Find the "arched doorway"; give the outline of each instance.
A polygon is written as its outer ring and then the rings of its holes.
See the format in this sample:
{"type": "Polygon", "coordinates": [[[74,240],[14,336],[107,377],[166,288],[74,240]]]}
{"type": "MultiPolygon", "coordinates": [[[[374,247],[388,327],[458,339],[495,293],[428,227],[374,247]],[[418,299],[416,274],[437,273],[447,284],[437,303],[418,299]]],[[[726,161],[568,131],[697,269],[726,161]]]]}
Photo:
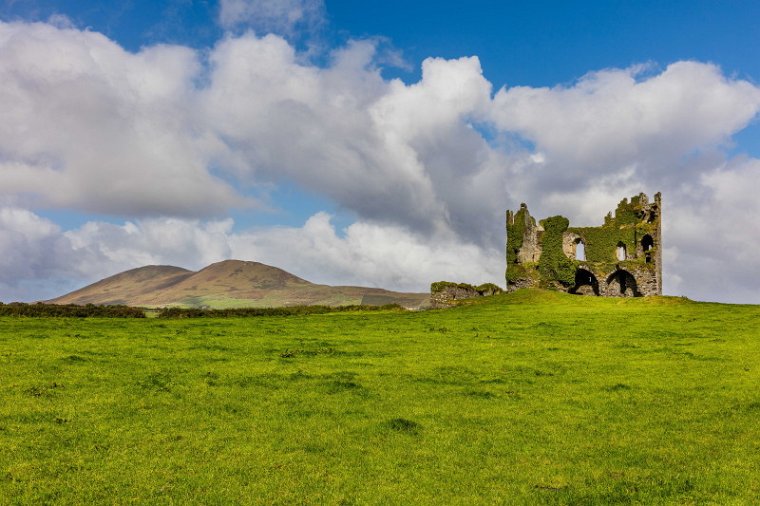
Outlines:
{"type": "Polygon", "coordinates": [[[592,272],[585,269],[580,268],[576,270],[575,277],[575,284],[569,289],[569,293],[580,295],[600,295],[599,284],[597,279],[592,272]]]}
{"type": "Polygon", "coordinates": [[[630,272],[622,269],[618,269],[608,276],[607,281],[607,296],[632,297],[636,297],[641,296],[641,293],[639,292],[635,278],[630,272]]]}

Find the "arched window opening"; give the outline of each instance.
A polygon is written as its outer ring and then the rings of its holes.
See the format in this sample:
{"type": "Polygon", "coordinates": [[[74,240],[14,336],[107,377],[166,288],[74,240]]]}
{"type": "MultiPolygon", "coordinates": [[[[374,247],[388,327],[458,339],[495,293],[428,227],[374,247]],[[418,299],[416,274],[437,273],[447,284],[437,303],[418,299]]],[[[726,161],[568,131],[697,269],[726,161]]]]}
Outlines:
{"type": "Polygon", "coordinates": [[[616,250],[616,254],[617,260],[622,261],[626,260],[627,256],[626,251],[626,245],[622,242],[618,242],[616,250]]]}
{"type": "Polygon", "coordinates": [[[577,239],[576,242],[575,255],[575,259],[579,261],[584,261],[586,260],[585,251],[585,244],[581,239],[577,239]]]}
{"type": "Polygon", "coordinates": [[[654,243],[653,239],[651,235],[647,234],[642,238],[641,243],[643,251],[646,252],[652,250],[654,243]]]}
{"type": "Polygon", "coordinates": [[[655,211],[650,211],[649,214],[647,221],[649,223],[651,223],[655,221],[656,217],[657,216],[655,211]]]}
{"type": "Polygon", "coordinates": [[[569,289],[569,293],[580,295],[600,295],[599,284],[597,278],[589,271],[585,269],[577,269],[575,276],[575,284],[569,289]]]}
{"type": "Polygon", "coordinates": [[[647,252],[645,256],[645,263],[651,263],[652,261],[651,253],[647,252]]]}

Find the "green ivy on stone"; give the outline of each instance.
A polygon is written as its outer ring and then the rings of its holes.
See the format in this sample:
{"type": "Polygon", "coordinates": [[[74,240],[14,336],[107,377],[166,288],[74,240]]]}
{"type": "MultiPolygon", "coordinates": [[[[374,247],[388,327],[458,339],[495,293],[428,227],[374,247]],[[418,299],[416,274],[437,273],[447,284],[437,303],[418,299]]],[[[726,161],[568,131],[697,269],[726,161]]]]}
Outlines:
{"type": "Polygon", "coordinates": [[[542,279],[546,281],[558,281],[568,286],[573,284],[575,279],[576,266],[576,262],[568,258],[564,253],[562,248],[563,238],[563,234],[568,228],[569,224],[569,220],[563,216],[554,216],[540,221],[544,231],[541,240],[542,251],[538,265],[538,269],[542,279]]]}

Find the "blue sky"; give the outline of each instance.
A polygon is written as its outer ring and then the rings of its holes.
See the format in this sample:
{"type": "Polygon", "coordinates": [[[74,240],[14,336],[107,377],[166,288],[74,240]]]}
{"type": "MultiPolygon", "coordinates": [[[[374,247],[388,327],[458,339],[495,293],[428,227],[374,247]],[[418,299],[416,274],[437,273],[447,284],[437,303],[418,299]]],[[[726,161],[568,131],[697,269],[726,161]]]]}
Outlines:
{"type": "MultiPolygon", "coordinates": [[[[756,21],[760,16],[760,4],[750,0],[722,2],[703,0],[661,2],[650,0],[610,2],[606,1],[567,2],[557,1],[510,2],[488,1],[455,2],[435,1],[368,0],[364,2],[344,1],[327,2],[324,22],[311,34],[298,34],[298,38],[317,35],[330,44],[339,44],[350,38],[385,36],[414,67],[399,75],[409,81],[419,76],[419,62],[430,56],[453,58],[468,55],[479,55],[486,77],[494,83],[549,86],[574,80],[594,69],[622,67],[649,61],[662,65],[679,60],[692,59],[717,63],[729,74],[757,81],[760,70],[756,49],[760,44],[756,21]]],[[[6,20],[48,20],[52,14],[66,14],[77,26],[101,32],[132,51],[159,42],[204,47],[212,46],[225,33],[216,21],[220,5],[212,1],[127,1],[116,4],[94,1],[4,0],[0,15],[6,20]]]]}
{"type": "Polygon", "coordinates": [[[755,290],[760,264],[754,257],[760,231],[750,216],[760,209],[747,189],[756,184],[760,170],[760,70],[757,2],[484,2],[262,0],[94,2],[1,0],[0,5],[0,103],[11,122],[0,134],[0,250],[8,259],[0,268],[0,300],[36,300],[144,263],[170,263],[194,269],[221,258],[238,257],[275,264],[315,281],[422,290],[437,278],[476,282],[503,280],[503,210],[526,200],[534,214],[566,213],[577,224],[595,224],[621,198],[640,191],[664,193],[666,212],[666,293],[710,300],[760,302],[755,290]],[[721,230],[710,245],[702,230],[721,230]]]}

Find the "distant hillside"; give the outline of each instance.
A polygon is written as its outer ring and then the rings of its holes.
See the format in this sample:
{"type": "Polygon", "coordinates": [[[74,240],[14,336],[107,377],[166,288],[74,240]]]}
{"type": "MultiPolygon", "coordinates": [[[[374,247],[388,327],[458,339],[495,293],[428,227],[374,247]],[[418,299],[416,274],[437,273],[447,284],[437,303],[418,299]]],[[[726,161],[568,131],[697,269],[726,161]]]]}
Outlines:
{"type": "Polygon", "coordinates": [[[171,306],[225,308],[234,307],[267,307],[301,305],[340,305],[361,304],[372,305],[399,304],[405,307],[418,308],[428,304],[429,295],[424,293],[403,293],[374,288],[343,286],[336,287],[312,283],[278,268],[256,262],[228,260],[212,264],[196,272],[172,266],[147,266],[123,272],[47,302],[58,304],[123,304],[133,306],[171,306]]]}

